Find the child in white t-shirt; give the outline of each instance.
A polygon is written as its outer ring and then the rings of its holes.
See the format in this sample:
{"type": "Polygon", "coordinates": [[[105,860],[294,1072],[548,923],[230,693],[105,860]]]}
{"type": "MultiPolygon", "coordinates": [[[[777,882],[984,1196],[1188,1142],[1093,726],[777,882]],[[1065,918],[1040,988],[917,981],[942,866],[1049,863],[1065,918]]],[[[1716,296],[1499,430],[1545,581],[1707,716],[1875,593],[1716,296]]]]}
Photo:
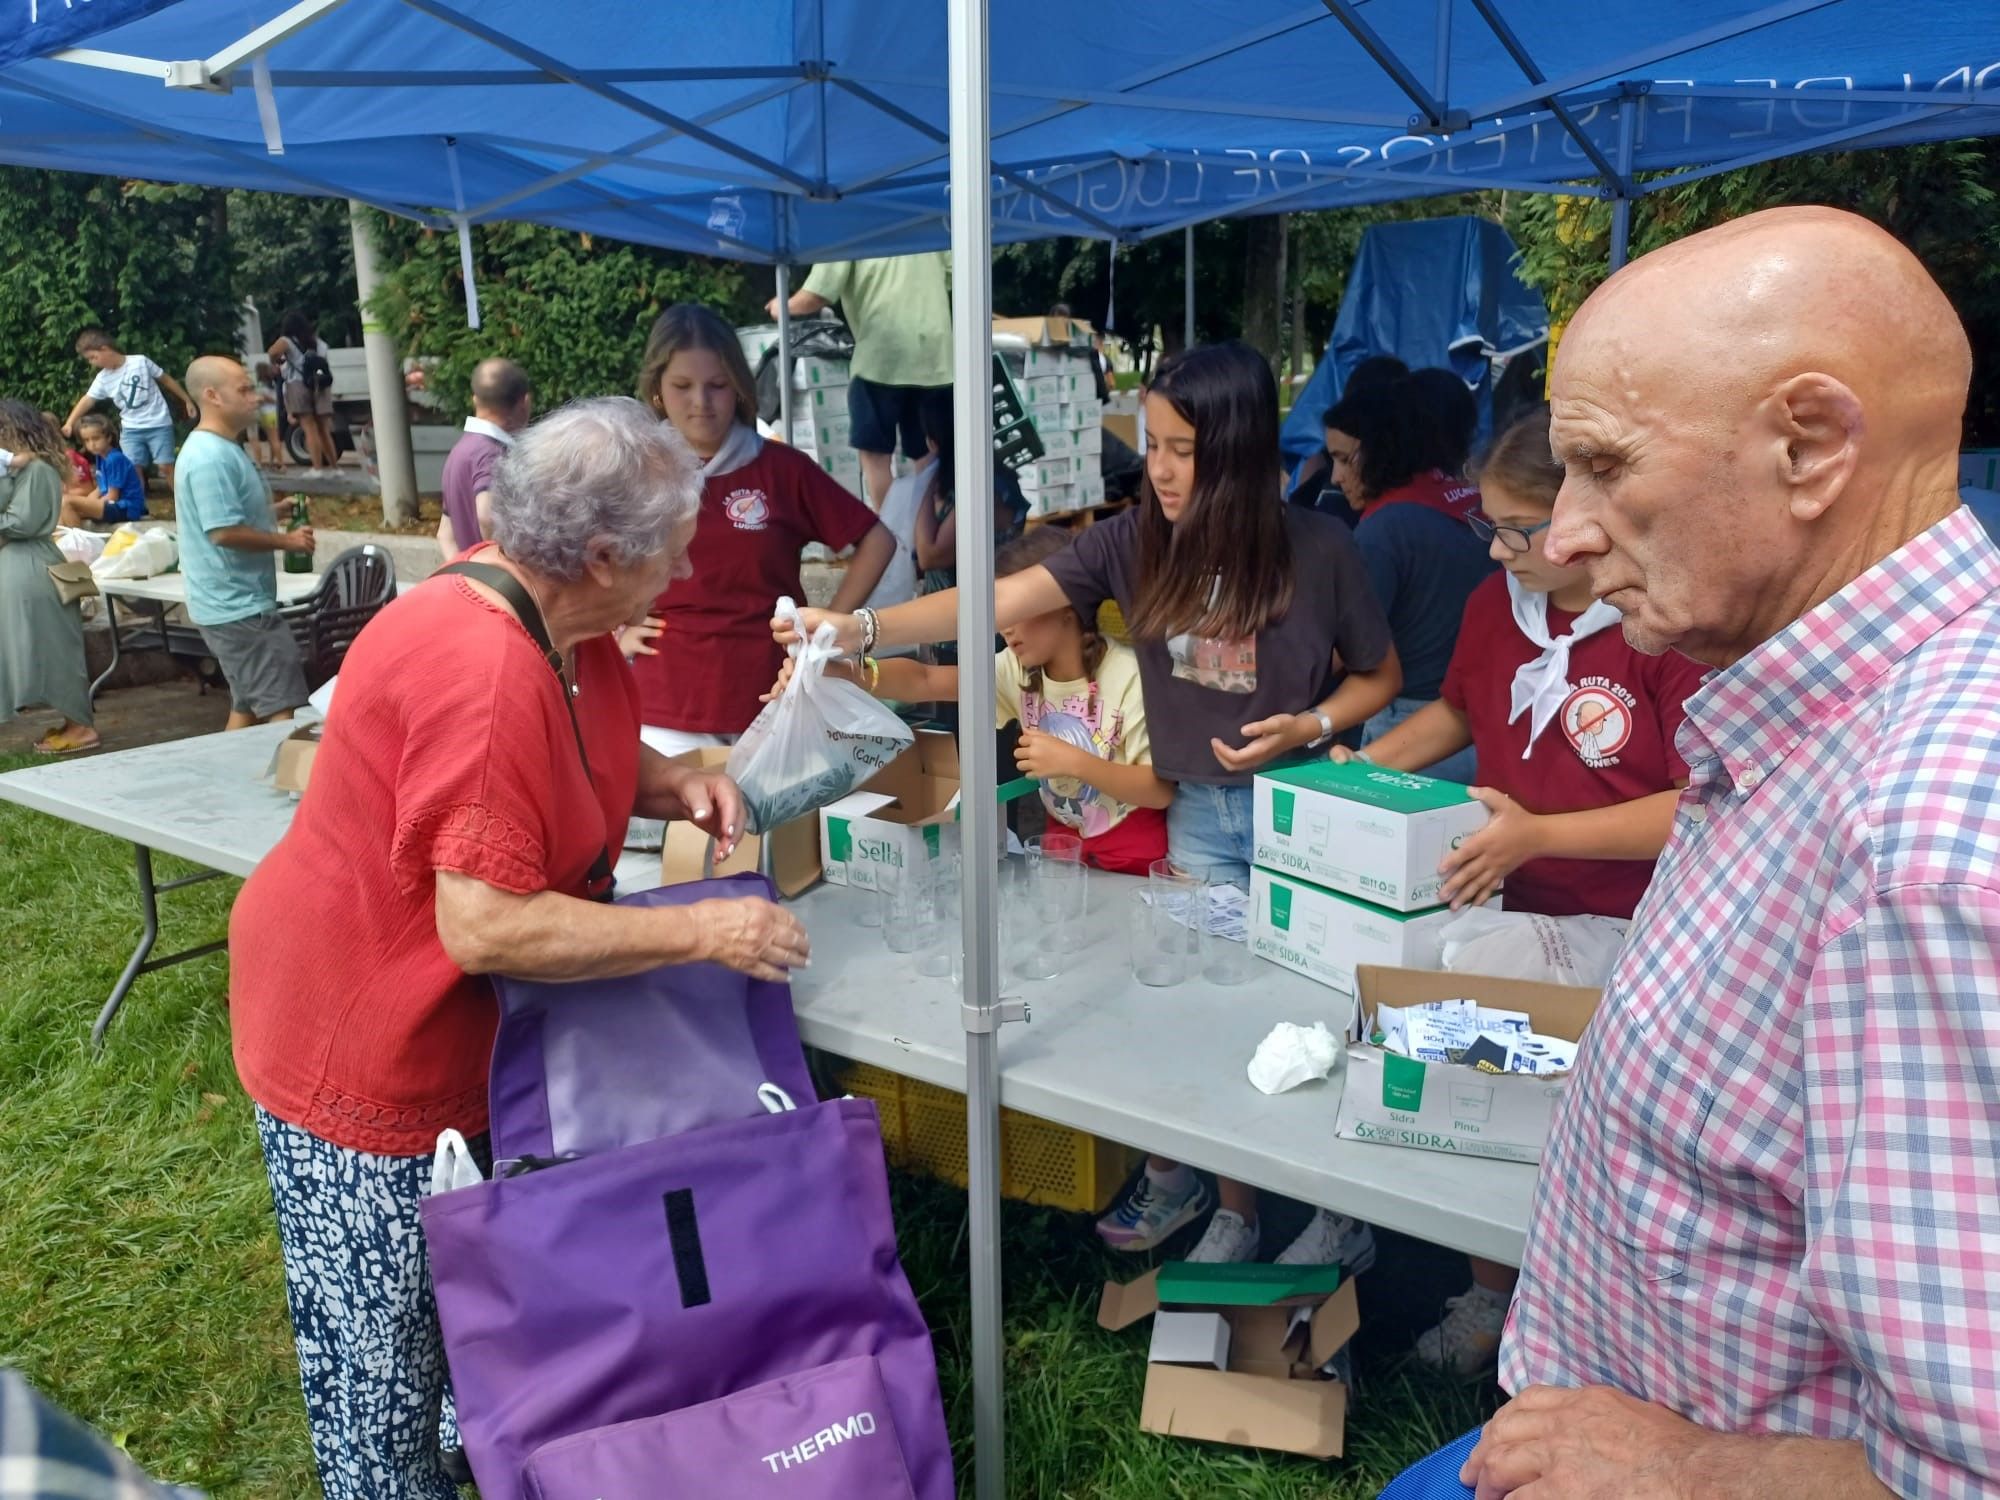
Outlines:
{"type": "Polygon", "coordinates": [[[174,418],[165,397],[170,394],[192,422],[200,419],[197,407],[182,386],[148,357],[123,352],[104,329],[91,327],[79,333],[75,346],[78,353],[97,373],[62,425],[65,433],[74,437],[78,421],[98,400],[111,399],[119,415],[119,447],[136,468],[142,470],[150,463],[157,466],[161,479],[171,491],[175,456],[174,418]]]}

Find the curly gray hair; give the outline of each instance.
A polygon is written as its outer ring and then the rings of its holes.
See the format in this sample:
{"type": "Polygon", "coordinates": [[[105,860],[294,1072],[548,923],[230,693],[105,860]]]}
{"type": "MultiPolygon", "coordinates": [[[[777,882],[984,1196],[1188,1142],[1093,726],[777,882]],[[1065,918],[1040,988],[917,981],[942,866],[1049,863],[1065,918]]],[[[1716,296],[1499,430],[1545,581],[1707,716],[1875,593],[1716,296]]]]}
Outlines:
{"type": "Polygon", "coordinates": [[[662,551],[675,531],[698,510],[703,484],[698,457],[673,427],[630,397],[598,397],[572,401],[525,429],[497,467],[490,494],[489,531],[508,558],[559,582],[581,578],[594,545],[626,567],[662,551]]]}

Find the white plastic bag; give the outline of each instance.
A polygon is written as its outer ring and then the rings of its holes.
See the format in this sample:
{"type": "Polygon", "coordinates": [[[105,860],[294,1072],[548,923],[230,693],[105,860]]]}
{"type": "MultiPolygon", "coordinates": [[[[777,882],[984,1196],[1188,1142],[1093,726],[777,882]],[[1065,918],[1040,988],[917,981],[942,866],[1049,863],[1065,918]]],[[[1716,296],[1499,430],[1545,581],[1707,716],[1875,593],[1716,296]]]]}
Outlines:
{"type": "Polygon", "coordinates": [[[114,554],[109,549],[92,564],[93,575],[100,580],[145,579],[171,570],[178,561],[177,544],[172,530],[162,527],[149,527],[138,531],[132,543],[114,554]]]}
{"type": "MultiPolygon", "coordinates": [[[[816,810],[850,793],[915,742],[913,731],[882,704],[852,682],[826,675],[825,667],[840,656],[831,625],[822,625],[810,641],[790,648],[797,665],[782,695],[764,708],[731,750],[725,769],[744,794],[751,832],[762,832],[816,810]]],[[[790,598],[779,599],[776,614],[798,621],[797,607],[790,598]]]]}
{"type": "Polygon", "coordinates": [[[434,1154],[430,1191],[433,1195],[479,1184],[485,1180],[465,1138],[457,1129],[446,1128],[438,1137],[434,1154]]]}
{"type": "Polygon", "coordinates": [[[1444,970],[1573,986],[1600,987],[1606,983],[1630,925],[1626,920],[1590,915],[1558,917],[1483,908],[1468,909],[1438,931],[1444,970]]]}
{"type": "Polygon", "coordinates": [[[68,561],[80,562],[88,565],[94,563],[103,551],[108,540],[108,534],[91,532],[80,528],[59,527],[52,537],[58,550],[68,561]]]}

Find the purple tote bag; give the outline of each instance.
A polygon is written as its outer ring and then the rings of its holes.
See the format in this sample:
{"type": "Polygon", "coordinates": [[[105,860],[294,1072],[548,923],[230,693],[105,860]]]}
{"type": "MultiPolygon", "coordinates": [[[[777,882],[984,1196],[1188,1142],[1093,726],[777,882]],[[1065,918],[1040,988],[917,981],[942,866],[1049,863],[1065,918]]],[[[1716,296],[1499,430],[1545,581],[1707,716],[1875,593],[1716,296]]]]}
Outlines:
{"type": "MultiPolygon", "coordinates": [[[[556,984],[499,977],[494,986],[502,1012],[490,1072],[492,1157],[497,1161],[589,1154],[762,1112],[755,1090],[767,1081],[801,1102],[814,1097],[787,985],[750,979],[716,964],[673,965],[615,980],[556,984]]],[[[778,897],[763,875],[745,874],[666,887],[623,898],[619,906],[652,907],[758,896],[778,897]]]]}
{"type": "Polygon", "coordinates": [[[952,1500],[953,1475],[930,1338],[897,1257],[878,1122],[872,1101],[839,1100],[708,1127],[433,1196],[422,1210],[462,1437],[484,1500],[666,1500],[782,1494],[796,1500],[952,1500]]]}

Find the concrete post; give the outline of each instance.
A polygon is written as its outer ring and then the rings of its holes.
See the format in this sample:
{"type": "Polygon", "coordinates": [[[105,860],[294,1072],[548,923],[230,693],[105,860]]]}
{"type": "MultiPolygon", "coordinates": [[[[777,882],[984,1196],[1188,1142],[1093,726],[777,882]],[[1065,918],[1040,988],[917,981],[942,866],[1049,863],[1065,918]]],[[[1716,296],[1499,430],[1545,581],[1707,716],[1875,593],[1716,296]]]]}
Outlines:
{"type": "Polygon", "coordinates": [[[398,352],[394,340],[368,308],[378,282],[374,247],[358,201],[349,200],[350,226],[367,368],[372,427],[385,525],[404,525],[417,520],[417,491],[404,381],[398,352]]]}

